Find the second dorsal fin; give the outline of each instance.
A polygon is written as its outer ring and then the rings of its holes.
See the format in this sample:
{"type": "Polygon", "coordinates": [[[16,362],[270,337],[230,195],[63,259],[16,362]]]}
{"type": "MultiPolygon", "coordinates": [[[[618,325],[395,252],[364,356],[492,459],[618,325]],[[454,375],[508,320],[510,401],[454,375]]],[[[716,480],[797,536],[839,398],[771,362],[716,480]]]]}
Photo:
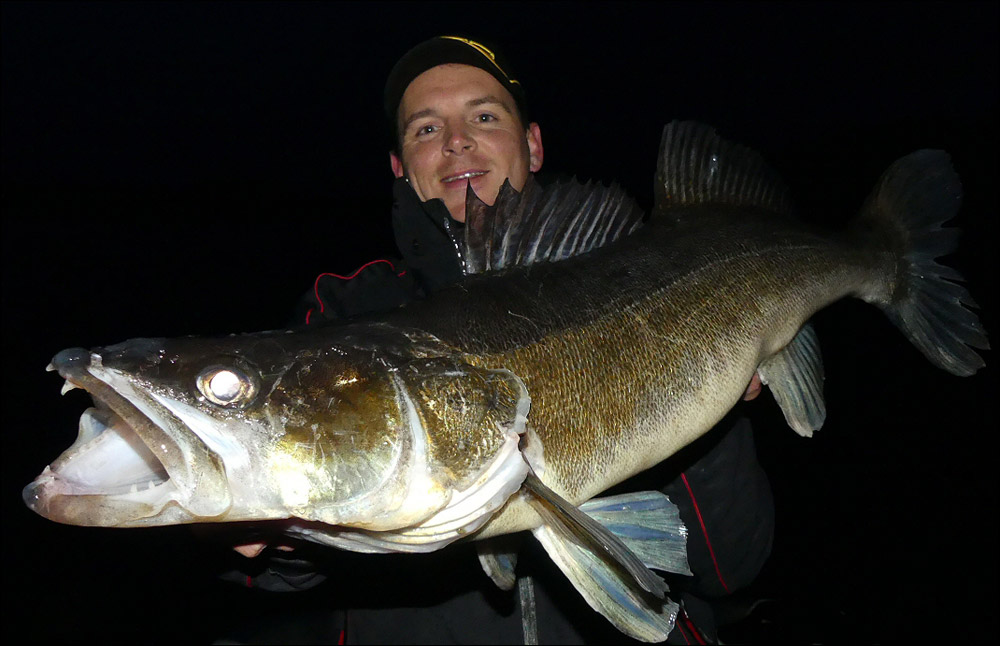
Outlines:
{"type": "Polygon", "coordinates": [[[787,189],[775,172],[771,170],[757,153],[743,146],[726,141],[717,135],[713,128],[701,123],[675,121],[665,127],[662,136],[654,189],[655,203],[652,218],[677,221],[684,216],[685,211],[677,208],[711,204],[724,204],[737,206],[756,206],[778,214],[791,214],[792,208],[787,189]]]}

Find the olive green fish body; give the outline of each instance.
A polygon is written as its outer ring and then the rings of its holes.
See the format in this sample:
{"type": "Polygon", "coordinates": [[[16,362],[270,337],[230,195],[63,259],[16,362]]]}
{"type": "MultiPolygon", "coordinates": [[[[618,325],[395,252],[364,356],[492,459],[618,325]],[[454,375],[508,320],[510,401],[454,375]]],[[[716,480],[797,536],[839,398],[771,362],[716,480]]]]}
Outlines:
{"type": "MultiPolygon", "coordinates": [[[[883,276],[892,265],[885,259],[848,245],[839,237],[817,234],[785,218],[723,209],[698,214],[689,226],[675,228],[651,225],[623,241],[580,258],[483,277],[438,295],[434,302],[405,308],[389,318],[391,322],[423,329],[463,352],[463,360],[485,367],[504,367],[522,378],[531,397],[529,421],[542,444],[544,481],[575,504],[587,500],[610,486],[665,459],[712,427],[739,399],[761,361],[784,347],[813,312],[848,294],[869,294],[889,289],[883,276]]],[[[503,516],[483,530],[486,536],[510,524],[503,516]]],[[[532,512],[521,509],[528,519],[536,519],[532,512]]]]}

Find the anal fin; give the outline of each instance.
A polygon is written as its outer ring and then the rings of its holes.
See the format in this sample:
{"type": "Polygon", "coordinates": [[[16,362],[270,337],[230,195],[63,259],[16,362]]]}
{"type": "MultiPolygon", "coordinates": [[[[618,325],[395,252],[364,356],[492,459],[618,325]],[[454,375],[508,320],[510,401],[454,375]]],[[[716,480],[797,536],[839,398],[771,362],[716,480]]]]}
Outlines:
{"type": "Polygon", "coordinates": [[[788,424],[799,434],[810,438],[814,431],[822,427],[826,414],[823,390],[824,371],[816,333],[811,324],[806,323],[787,346],[761,363],[758,370],[762,383],[767,384],[780,407],[788,424]]]}

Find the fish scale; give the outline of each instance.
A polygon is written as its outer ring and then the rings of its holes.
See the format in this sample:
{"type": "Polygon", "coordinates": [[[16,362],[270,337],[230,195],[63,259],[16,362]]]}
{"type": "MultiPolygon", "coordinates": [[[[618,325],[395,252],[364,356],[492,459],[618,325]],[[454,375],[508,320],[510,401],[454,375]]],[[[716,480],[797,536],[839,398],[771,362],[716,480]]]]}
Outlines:
{"type": "Polygon", "coordinates": [[[745,235],[750,231],[769,231],[781,219],[745,216],[733,227],[733,216],[724,211],[716,217],[701,213],[701,222],[689,232],[653,227],[603,254],[610,257],[580,259],[599,269],[583,282],[573,261],[515,270],[524,276],[490,275],[472,287],[439,294],[435,302],[411,306],[388,318],[396,325],[419,327],[465,352],[463,360],[484,367],[504,366],[522,377],[532,397],[530,421],[542,442],[551,474],[546,483],[577,504],[677,451],[719,420],[738,400],[761,358],[782,348],[814,311],[858,289],[877,268],[866,254],[853,254],[855,265],[845,264],[845,246],[803,229],[795,235],[786,228],[769,248],[745,235]],[[499,313],[483,322],[466,314],[484,303],[501,303],[511,311],[534,312],[531,318],[499,313]],[[696,243],[708,232],[727,242],[706,250],[696,243]],[[544,290],[510,290],[518,281],[542,283],[544,290]],[[614,362],[622,352],[629,352],[629,362],[614,362]],[[691,240],[690,246],[678,243],[678,232],[691,240]],[[684,257],[684,268],[668,269],[684,257]],[[603,368],[614,363],[616,370],[609,374],[603,368]],[[623,456],[645,456],[641,459],[623,460],[623,456]]]}
{"type": "Polygon", "coordinates": [[[666,584],[648,568],[690,574],[683,555],[686,533],[672,504],[659,492],[637,492],[606,500],[597,494],[670,456],[711,429],[740,398],[755,371],[772,392],[792,430],[807,437],[824,424],[823,368],[810,315],[848,294],[878,306],[932,363],[957,375],[971,375],[985,363],[973,349],[990,347],[958,274],[933,260],[954,248],[955,232],[940,226],[957,212],[961,189],[946,154],[920,150],[892,164],[844,233],[821,233],[794,220],[785,191],[754,153],[724,141],[702,124],[673,123],[664,130],[656,178],[657,202],[651,221],[640,227],[641,214],[618,188],[571,182],[541,189],[530,178],[521,194],[505,183],[492,207],[468,193],[466,227],[443,226],[467,275],[462,282],[392,312],[320,328],[255,333],[212,339],[137,339],[106,348],[65,350],[51,364],[70,383],[90,391],[102,413],[99,420],[85,413],[78,441],[23,490],[25,504],[50,519],[84,525],[132,527],[175,523],[277,520],[294,537],[361,552],[427,552],[469,536],[480,541],[480,562],[501,587],[515,580],[513,556],[488,547],[488,538],[529,528],[589,604],[627,634],[646,641],[663,641],[672,629],[678,607],[665,596],[666,584]],[[132,484],[148,480],[154,487],[132,493],[132,484]],[[107,465],[91,476],[86,465],[107,465]]]}

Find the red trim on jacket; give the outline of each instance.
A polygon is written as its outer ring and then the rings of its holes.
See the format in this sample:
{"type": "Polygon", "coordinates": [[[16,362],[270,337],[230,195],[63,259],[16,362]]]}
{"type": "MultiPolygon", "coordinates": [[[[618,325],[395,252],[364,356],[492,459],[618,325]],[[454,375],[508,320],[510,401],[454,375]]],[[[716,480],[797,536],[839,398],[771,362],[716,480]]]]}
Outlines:
{"type": "Polygon", "coordinates": [[[693,492],[686,476],[683,472],[681,478],[692,501],[705,541],[719,581],[728,594],[730,590],[723,577],[710,540],[709,539],[706,526],[693,492]]]}
{"type": "MultiPolygon", "coordinates": [[[[332,277],[347,281],[355,278],[365,269],[377,263],[387,263],[394,272],[396,267],[391,261],[384,259],[377,259],[364,264],[349,275],[345,276],[334,273],[327,272],[319,274],[314,282],[314,295],[320,307],[320,313],[325,312],[325,305],[320,297],[318,289],[320,280],[325,277],[332,277]]],[[[306,325],[309,325],[313,308],[311,308],[307,311],[305,321],[306,325]]],[[[406,269],[396,275],[401,278],[406,273],[406,269]]]]}

